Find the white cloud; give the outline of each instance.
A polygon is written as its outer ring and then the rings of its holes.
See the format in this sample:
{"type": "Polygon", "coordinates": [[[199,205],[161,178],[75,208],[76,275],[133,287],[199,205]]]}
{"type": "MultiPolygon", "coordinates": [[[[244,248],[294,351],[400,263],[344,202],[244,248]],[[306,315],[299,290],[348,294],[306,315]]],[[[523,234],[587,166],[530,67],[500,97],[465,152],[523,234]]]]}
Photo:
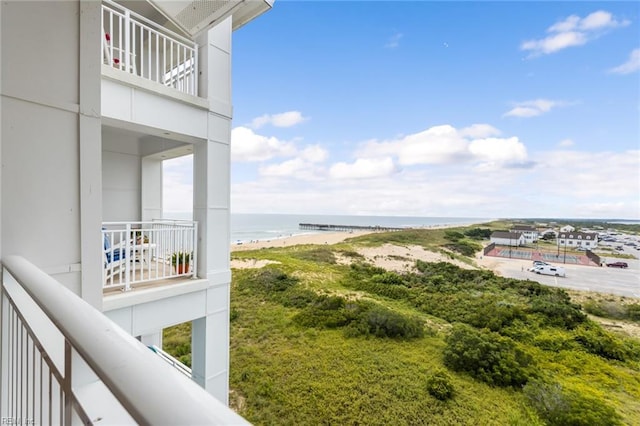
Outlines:
{"type": "MultiPolygon", "coordinates": [[[[481,170],[461,165],[436,166],[407,168],[400,173],[380,174],[371,185],[356,179],[320,179],[312,181],[301,181],[295,177],[276,184],[268,177],[232,185],[232,212],[332,214],[366,214],[416,216],[505,217],[599,217],[640,218],[640,179],[637,179],[640,168],[640,151],[630,151],[622,153],[557,150],[537,153],[532,156],[538,167],[528,169],[514,168],[481,170]]],[[[382,170],[382,165],[369,162],[368,166],[360,162],[364,170],[382,170]]],[[[492,152],[491,143],[480,144],[482,153],[492,152]]],[[[385,164],[392,165],[392,161],[388,158],[385,164]]],[[[355,167],[356,162],[346,165],[355,167]]]]}
{"type": "Polygon", "coordinates": [[[250,125],[251,128],[256,129],[260,128],[268,124],[277,127],[285,128],[294,126],[309,119],[308,117],[304,117],[300,111],[290,111],[276,114],[265,114],[259,117],[253,119],[250,125]]]}
{"type": "Polygon", "coordinates": [[[384,47],[387,48],[392,48],[390,49],[397,48],[399,45],[400,40],[403,36],[403,33],[396,33],[390,37],[384,47]]]}
{"type": "Polygon", "coordinates": [[[392,159],[389,157],[386,158],[372,159],[361,158],[350,164],[343,162],[336,163],[330,168],[329,173],[330,177],[334,179],[366,179],[390,176],[397,171],[392,159]]]}
{"type": "Polygon", "coordinates": [[[583,18],[575,15],[572,15],[548,28],[546,32],[551,33],[547,37],[525,41],[521,44],[520,49],[526,51],[530,51],[532,56],[537,56],[545,54],[551,54],[570,47],[583,45],[599,37],[607,30],[628,25],[631,22],[627,20],[618,20],[609,12],[600,10],[592,13],[583,18]]]}
{"type": "Polygon", "coordinates": [[[320,163],[325,161],[328,156],[328,152],[323,148],[318,145],[310,145],[305,148],[300,154],[301,159],[305,160],[311,163],[320,163]]]}
{"type": "Polygon", "coordinates": [[[476,138],[480,138],[492,136],[496,136],[501,134],[500,130],[499,130],[492,126],[487,124],[474,124],[470,126],[465,128],[464,128],[459,131],[460,136],[467,137],[476,138]]]}
{"type": "Polygon", "coordinates": [[[523,165],[528,163],[526,149],[522,143],[516,137],[506,138],[484,138],[499,135],[499,130],[487,124],[476,124],[459,130],[452,126],[446,125],[435,126],[423,131],[405,136],[400,139],[380,142],[376,141],[365,142],[355,153],[358,158],[397,157],[399,164],[405,166],[455,164],[475,163],[484,164],[489,163],[497,167],[504,166],[523,165]]]}
{"type": "Polygon", "coordinates": [[[280,156],[294,156],[296,149],[292,143],[278,140],[277,138],[264,136],[254,133],[251,129],[244,127],[235,127],[231,133],[231,157],[232,161],[246,161],[250,162],[263,161],[280,156]]]}
{"type": "Polygon", "coordinates": [[[635,49],[630,53],[628,61],[620,65],[609,70],[610,73],[623,74],[628,74],[636,72],[640,70],[640,47],[639,49],[635,49]]]}
{"type": "Polygon", "coordinates": [[[564,139],[559,142],[558,146],[563,148],[570,147],[571,147],[576,144],[575,143],[572,139],[564,139]]]}
{"type": "Polygon", "coordinates": [[[259,170],[260,175],[274,177],[289,177],[300,176],[301,172],[305,172],[309,170],[310,164],[309,162],[305,161],[301,158],[296,158],[276,164],[260,167],[259,170]]]}
{"type": "Polygon", "coordinates": [[[184,212],[193,210],[193,154],[184,156],[164,161],[163,164],[163,210],[166,212],[184,212]]]}
{"type": "Polygon", "coordinates": [[[476,157],[491,165],[497,164],[498,165],[523,164],[527,162],[527,151],[525,146],[519,141],[517,137],[512,137],[507,139],[501,138],[495,138],[479,139],[472,141],[469,145],[469,151],[476,157]]]}
{"type": "Polygon", "coordinates": [[[507,116],[526,118],[538,116],[550,111],[553,108],[567,105],[567,102],[542,99],[536,99],[538,100],[533,100],[516,103],[512,109],[503,114],[503,117],[507,116]]]}

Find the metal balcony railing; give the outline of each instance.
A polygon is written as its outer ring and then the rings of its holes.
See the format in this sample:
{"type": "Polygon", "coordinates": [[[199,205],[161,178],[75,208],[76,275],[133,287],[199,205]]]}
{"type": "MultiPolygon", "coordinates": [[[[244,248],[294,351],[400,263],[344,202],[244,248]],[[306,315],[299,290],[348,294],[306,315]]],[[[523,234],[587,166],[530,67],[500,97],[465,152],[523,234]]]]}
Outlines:
{"type": "Polygon", "coordinates": [[[193,96],[197,96],[198,90],[198,53],[197,46],[194,42],[175,33],[118,4],[108,0],[103,0],[102,10],[103,54],[103,63],[134,75],[162,84],[193,96]]]}
{"type": "Polygon", "coordinates": [[[229,425],[248,424],[245,420],[175,369],[93,307],[22,257],[8,256],[2,259],[2,279],[0,286],[0,413],[5,424],[65,425],[80,424],[209,425],[220,424],[229,425]]]}
{"type": "Polygon", "coordinates": [[[105,222],[102,229],[103,239],[103,288],[121,288],[128,291],[133,284],[177,277],[189,277],[196,278],[197,264],[197,222],[189,221],[161,220],[156,220],[149,222],[105,222]]]}

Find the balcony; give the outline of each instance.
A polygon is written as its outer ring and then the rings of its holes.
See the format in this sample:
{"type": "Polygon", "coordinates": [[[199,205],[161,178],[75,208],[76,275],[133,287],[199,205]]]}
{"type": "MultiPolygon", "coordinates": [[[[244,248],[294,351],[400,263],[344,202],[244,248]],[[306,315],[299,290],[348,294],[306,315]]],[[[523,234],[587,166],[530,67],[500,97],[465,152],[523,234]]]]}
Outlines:
{"type": "Polygon", "coordinates": [[[173,424],[178,425],[249,424],[174,367],[76,295],[22,257],[6,256],[3,260],[0,289],[0,411],[4,422],[15,424],[173,424]]]}
{"type": "Polygon", "coordinates": [[[103,64],[118,70],[162,85],[192,96],[198,96],[198,54],[197,45],[192,41],[175,33],[136,13],[127,9],[112,1],[104,0],[102,6],[102,38],[103,64]]]}
{"type": "Polygon", "coordinates": [[[163,220],[156,220],[149,222],[104,222],[102,227],[103,255],[103,290],[116,289],[127,291],[137,284],[156,282],[173,278],[196,278],[197,264],[197,222],[189,221],[163,220]]]}

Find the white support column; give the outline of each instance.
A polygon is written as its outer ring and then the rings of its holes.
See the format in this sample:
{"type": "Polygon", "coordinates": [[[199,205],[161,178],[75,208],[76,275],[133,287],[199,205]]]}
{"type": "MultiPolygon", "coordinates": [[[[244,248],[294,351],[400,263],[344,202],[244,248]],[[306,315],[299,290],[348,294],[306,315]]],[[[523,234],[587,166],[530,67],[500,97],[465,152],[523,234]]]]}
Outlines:
{"type": "Polygon", "coordinates": [[[223,403],[228,405],[229,357],[228,345],[229,337],[229,312],[225,310],[199,319],[192,322],[192,374],[193,380],[204,388],[211,394],[223,403]]]}
{"type": "Polygon", "coordinates": [[[141,163],[141,211],[141,221],[150,221],[154,219],[162,218],[162,204],[163,200],[162,195],[163,173],[162,168],[162,160],[151,157],[143,157],[141,163]]]}
{"type": "Polygon", "coordinates": [[[230,247],[230,145],[231,123],[231,19],[228,19],[209,31],[201,41],[199,48],[201,72],[200,95],[209,99],[210,109],[208,116],[208,140],[194,145],[194,206],[193,210],[194,220],[198,221],[198,276],[209,280],[211,286],[207,291],[207,304],[205,316],[193,322],[192,335],[192,368],[194,379],[223,403],[228,403],[229,335],[230,247]]]}
{"type": "Polygon", "coordinates": [[[101,48],[102,35],[100,31],[102,15],[101,3],[82,1],[80,5],[79,24],[80,29],[79,70],[79,108],[80,202],[80,225],[81,245],[80,249],[82,273],[81,284],[81,297],[99,310],[102,306],[102,236],[101,232],[102,210],[102,174],[101,117],[100,113],[101,105],[101,48]]]}

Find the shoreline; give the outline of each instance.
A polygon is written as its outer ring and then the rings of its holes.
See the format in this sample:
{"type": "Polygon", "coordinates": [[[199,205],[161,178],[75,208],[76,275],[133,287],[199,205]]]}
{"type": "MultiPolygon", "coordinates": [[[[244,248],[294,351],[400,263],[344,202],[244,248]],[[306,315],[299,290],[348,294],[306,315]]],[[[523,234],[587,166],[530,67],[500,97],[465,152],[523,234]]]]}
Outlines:
{"type": "MultiPolygon", "coordinates": [[[[316,245],[331,245],[339,243],[349,238],[375,233],[380,231],[370,230],[365,230],[355,231],[332,232],[320,231],[317,233],[308,233],[294,234],[268,240],[253,240],[249,242],[230,243],[230,252],[255,250],[266,248],[287,247],[297,245],[315,244],[316,245]]],[[[478,225],[482,223],[486,223],[486,221],[481,222],[445,224],[439,225],[430,225],[419,228],[406,228],[409,229],[424,229],[428,230],[441,229],[478,225]]]]}

